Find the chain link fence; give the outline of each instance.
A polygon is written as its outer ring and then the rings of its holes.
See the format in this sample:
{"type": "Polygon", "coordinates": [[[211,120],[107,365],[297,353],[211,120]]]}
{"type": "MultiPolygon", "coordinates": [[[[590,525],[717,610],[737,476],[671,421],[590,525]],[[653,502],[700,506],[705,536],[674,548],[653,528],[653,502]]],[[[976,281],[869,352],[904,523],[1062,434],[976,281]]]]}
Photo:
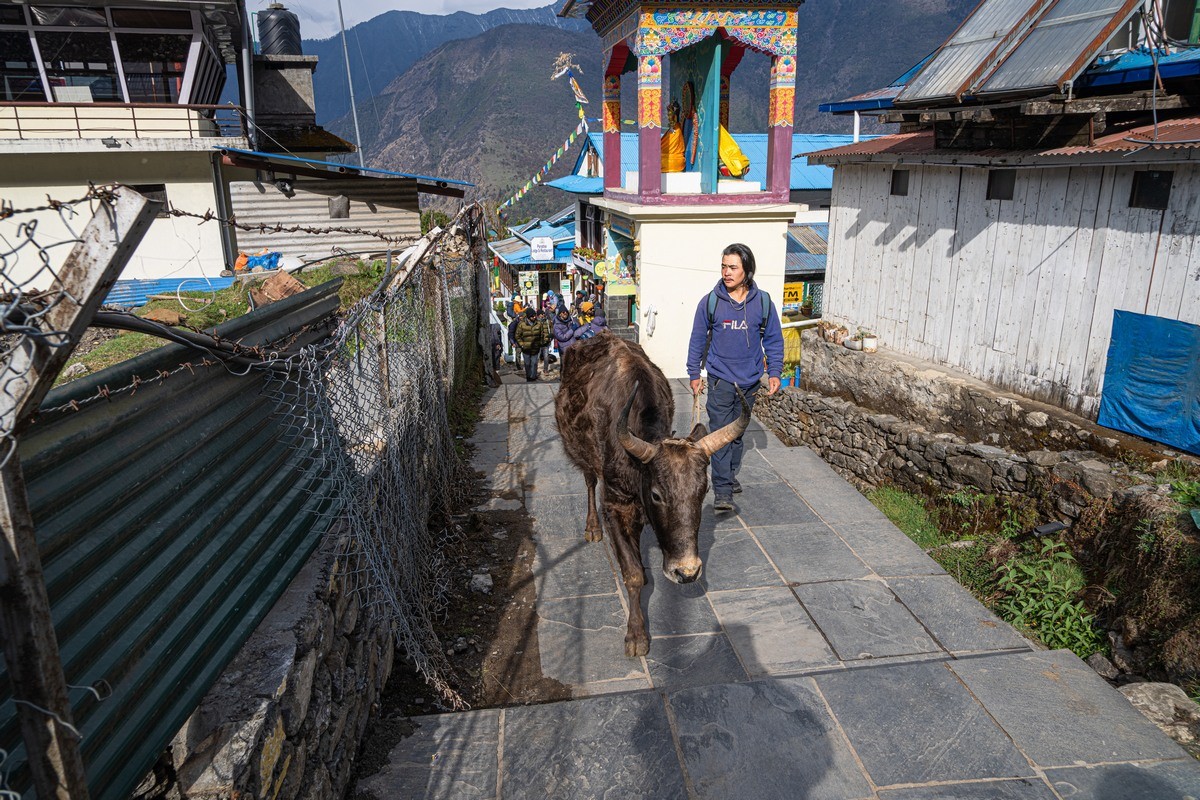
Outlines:
{"type": "Polygon", "coordinates": [[[397,640],[419,672],[456,709],[466,706],[446,681],[449,666],[435,631],[435,621],[443,612],[448,573],[444,552],[456,539],[448,520],[467,468],[456,454],[449,418],[453,393],[482,374],[478,337],[481,318],[479,275],[487,269],[477,210],[469,207],[426,248],[420,248],[403,265],[405,274],[386,277],[378,290],[349,309],[332,340],[287,359],[285,369],[276,369],[275,399],[305,451],[328,471],[346,502],[341,516],[352,543],[338,564],[363,604],[380,608],[394,621],[397,640]]]}

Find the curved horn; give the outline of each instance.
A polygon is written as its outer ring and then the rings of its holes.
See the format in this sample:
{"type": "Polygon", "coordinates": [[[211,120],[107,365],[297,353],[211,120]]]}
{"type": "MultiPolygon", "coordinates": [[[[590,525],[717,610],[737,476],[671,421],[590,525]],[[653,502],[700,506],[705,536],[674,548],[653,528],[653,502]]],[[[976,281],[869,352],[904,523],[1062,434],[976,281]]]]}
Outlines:
{"type": "Polygon", "coordinates": [[[648,463],[658,451],[658,446],[649,443],[630,433],[628,427],[628,417],[639,388],[639,383],[635,382],[633,389],[626,403],[616,424],[616,430],[619,441],[627,452],[642,463],[648,463]]]}
{"type": "Polygon", "coordinates": [[[751,409],[740,389],[735,386],[735,390],[743,408],[743,413],[737,420],[707,435],[695,443],[694,445],[710,457],[722,448],[739,438],[745,431],[750,423],[751,415],[751,409]]]}

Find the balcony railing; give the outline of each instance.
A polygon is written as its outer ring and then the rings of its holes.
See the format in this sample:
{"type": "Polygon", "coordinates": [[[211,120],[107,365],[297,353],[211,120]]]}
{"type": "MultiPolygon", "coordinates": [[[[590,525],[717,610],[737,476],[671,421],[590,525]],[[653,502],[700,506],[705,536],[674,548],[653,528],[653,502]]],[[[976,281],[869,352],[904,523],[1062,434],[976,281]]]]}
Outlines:
{"type": "Polygon", "coordinates": [[[244,137],[246,133],[243,111],[240,107],[227,105],[13,102],[0,102],[0,140],[73,139],[135,138],[140,139],[187,139],[233,137],[244,137]]]}

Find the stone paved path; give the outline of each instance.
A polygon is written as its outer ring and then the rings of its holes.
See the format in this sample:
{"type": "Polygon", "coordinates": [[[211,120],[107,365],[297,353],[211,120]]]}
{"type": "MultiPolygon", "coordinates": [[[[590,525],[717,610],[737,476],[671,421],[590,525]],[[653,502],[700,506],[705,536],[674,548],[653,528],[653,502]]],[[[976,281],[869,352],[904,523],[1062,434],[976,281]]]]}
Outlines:
{"type": "MultiPolygon", "coordinates": [[[[507,384],[489,395],[477,434],[477,467],[493,476],[497,488],[522,480],[537,539],[538,634],[544,674],[573,686],[577,700],[418,718],[419,730],[396,747],[385,770],[359,785],[382,798],[784,798],[791,800],[1040,800],[1088,798],[1122,800],[1200,797],[1200,766],[1069,651],[1039,652],[982,606],[856,491],[808,449],[787,447],[755,421],[748,434],[738,513],[704,515],[700,535],[705,572],[699,583],[679,587],[665,581],[652,532],[643,535],[651,645],[647,658],[624,658],[625,598],[608,544],[585,543],[583,481],[566,460],[553,425],[553,384],[507,384]]],[[[675,382],[678,431],[690,428],[690,396],[684,382],[675,382]]]]}

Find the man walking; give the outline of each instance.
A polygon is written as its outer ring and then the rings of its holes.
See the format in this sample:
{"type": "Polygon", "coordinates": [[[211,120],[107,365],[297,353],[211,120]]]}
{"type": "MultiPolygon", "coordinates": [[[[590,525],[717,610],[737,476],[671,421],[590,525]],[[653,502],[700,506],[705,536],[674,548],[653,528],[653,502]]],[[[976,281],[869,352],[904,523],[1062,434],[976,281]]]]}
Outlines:
{"type": "MultiPolygon", "coordinates": [[[[707,368],[710,384],[706,407],[710,429],[715,430],[734,421],[743,412],[734,387],[741,390],[751,408],[764,371],[764,352],[766,357],[769,396],[779,391],[783,357],[783,340],[780,320],[768,294],[757,287],[753,280],[756,268],[753,252],[745,244],[731,244],[723,250],[720,282],[698,304],[689,346],[687,368],[693,393],[698,394],[704,390],[701,367],[707,368]]],[[[712,481],[715,498],[714,509],[720,511],[733,510],[732,494],[742,491],[737,479],[744,447],[741,437],[711,456],[712,481]]]]}
{"type": "Polygon", "coordinates": [[[520,318],[515,330],[515,341],[523,354],[526,379],[529,383],[538,379],[538,364],[540,351],[549,338],[548,327],[545,321],[539,319],[538,310],[531,305],[520,318]]]}

